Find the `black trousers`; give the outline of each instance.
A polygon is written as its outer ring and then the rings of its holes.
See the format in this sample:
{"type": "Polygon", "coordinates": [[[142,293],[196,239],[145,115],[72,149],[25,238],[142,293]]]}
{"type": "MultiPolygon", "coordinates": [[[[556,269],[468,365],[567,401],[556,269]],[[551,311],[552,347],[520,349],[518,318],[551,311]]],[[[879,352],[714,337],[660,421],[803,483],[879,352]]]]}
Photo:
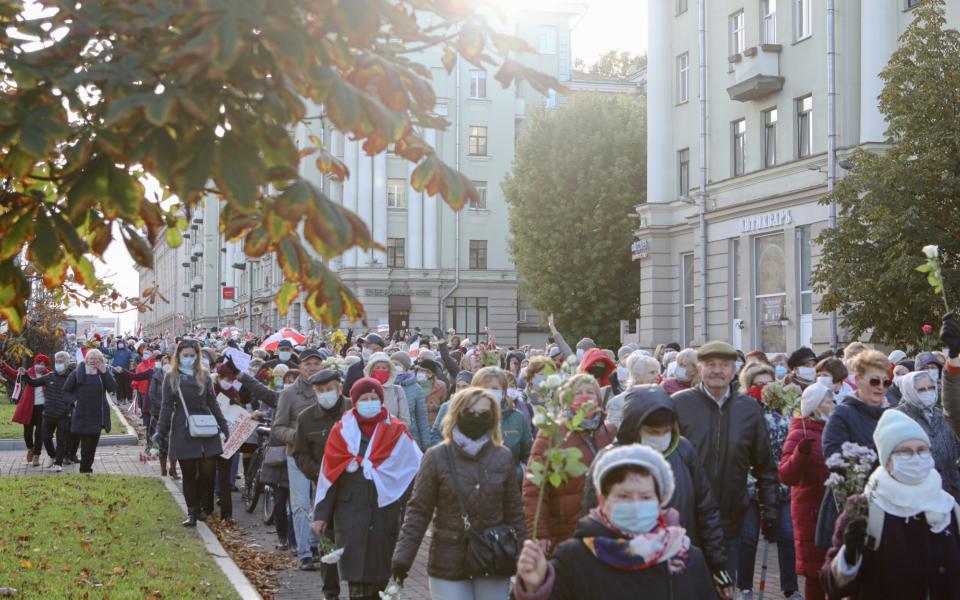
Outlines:
{"type": "Polygon", "coordinates": [[[62,465],[64,457],[66,456],[68,441],[71,435],[69,431],[70,427],[70,420],[67,416],[59,417],[52,417],[45,414],[43,418],[43,428],[44,444],[49,455],[55,456],[54,460],[56,465],[62,465]],[[56,445],[53,444],[54,434],[56,434],[56,445]]]}
{"type": "Polygon", "coordinates": [[[79,473],[93,473],[92,467],[94,460],[96,451],[100,436],[100,432],[96,434],[81,434],[78,436],[80,440],[80,452],[81,456],[79,473]]]}
{"type": "MultiPolygon", "coordinates": [[[[24,439],[27,448],[33,450],[34,454],[38,455],[42,453],[43,446],[42,425],[44,405],[34,405],[32,411],[30,425],[23,425],[24,439]]],[[[54,456],[50,454],[51,458],[54,456]]]]}
{"type": "Polygon", "coordinates": [[[196,511],[203,508],[208,515],[213,512],[213,496],[214,476],[216,465],[216,457],[205,457],[194,459],[179,459],[185,502],[190,510],[196,511]]]}
{"type": "Polygon", "coordinates": [[[289,488],[281,486],[273,486],[274,499],[273,514],[275,529],[281,544],[289,541],[288,538],[288,510],[289,488]]]}
{"type": "MultiPolygon", "coordinates": [[[[219,497],[220,515],[221,519],[232,519],[232,485],[230,480],[231,460],[218,456],[215,458],[216,470],[216,475],[219,491],[219,497]]],[[[211,484],[209,500],[204,502],[205,507],[209,506],[208,514],[212,513],[213,504],[214,486],[211,484]]]]}

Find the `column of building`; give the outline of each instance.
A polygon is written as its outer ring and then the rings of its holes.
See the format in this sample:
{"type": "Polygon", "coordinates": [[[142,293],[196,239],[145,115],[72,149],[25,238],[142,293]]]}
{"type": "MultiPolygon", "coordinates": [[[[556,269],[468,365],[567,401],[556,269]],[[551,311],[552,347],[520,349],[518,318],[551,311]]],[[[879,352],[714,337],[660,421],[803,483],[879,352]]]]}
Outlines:
{"type": "Polygon", "coordinates": [[[896,2],[878,2],[863,0],[861,8],[860,53],[861,70],[860,85],[860,143],[881,142],[885,140],[886,123],[880,111],[878,98],[883,88],[884,82],[878,75],[885,67],[897,45],[898,36],[897,19],[898,7],[896,2]]]}
{"type": "Polygon", "coordinates": [[[647,196],[647,202],[665,202],[673,200],[672,179],[668,174],[672,172],[671,159],[673,155],[671,128],[672,102],[671,67],[671,10],[672,2],[663,0],[649,2],[647,84],[647,196]]]}
{"type": "MultiPolygon", "coordinates": [[[[422,193],[415,190],[408,183],[407,190],[407,253],[406,260],[408,269],[420,269],[424,267],[423,254],[423,212],[424,206],[422,193]]],[[[407,177],[408,181],[416,166],[414,163],[408,163],[408,170],[407,177]]]]}
{"type": "MultiPolygon", "coordinates": [[[[344,139],[344,157],[343,161],[349,172],[349,176],[343,182],[342,204],[345,209],[355,213],[358,209],[358,188],[360,179],[358,165],[358,145],[356,141],[344,139]]],[[[359,253],[357,248],[352,248],[343,253],[343,268],[356,268],[358,264],[358,257],[359,253]]]]}
{"type": "MultiPolygon", "coordinates": [[[[440,236],[438,224],[438,215],[439,209],[437,197],[423,193],[423,202],[424,217],[423,224],[423,269],[436,269],[438,265],[438,243],[440,236]]],[[[435,148],[437,144],[437,131],[433,129],[426,129],[425,136],[427,144],[435,148]]]]}

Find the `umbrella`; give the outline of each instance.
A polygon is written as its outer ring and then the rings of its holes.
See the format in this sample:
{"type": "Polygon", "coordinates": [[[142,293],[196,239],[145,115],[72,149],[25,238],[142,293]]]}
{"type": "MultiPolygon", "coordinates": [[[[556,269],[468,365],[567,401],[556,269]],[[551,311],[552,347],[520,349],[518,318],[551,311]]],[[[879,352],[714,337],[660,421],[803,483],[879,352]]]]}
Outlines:
{"type": "Polygon", "coordinates": [[[289,340],[292,345],[297,345],[304,344],[307,338],[293,328],[283,328],[268,337],[260,344],[259,349],[267,351],[275,351],[280,342],[284,340],[289,340]]]}

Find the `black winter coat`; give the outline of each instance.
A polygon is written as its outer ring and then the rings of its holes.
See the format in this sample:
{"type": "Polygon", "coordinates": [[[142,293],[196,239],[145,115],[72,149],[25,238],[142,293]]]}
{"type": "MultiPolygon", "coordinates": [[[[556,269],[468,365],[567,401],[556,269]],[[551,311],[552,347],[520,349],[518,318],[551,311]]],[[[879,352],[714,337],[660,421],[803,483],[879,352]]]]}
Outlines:
{"type": "Polygon", "coordinates": [[[109,433],[111,429],[110,407],[107,399],[106,392],[115,392],[118,386],[109,371],[88,376],[85,365],[81,365],[69,375],[63,388],[65,392],[73,394],[76,400],[71,426],[71,432],[80,435],[98,435],[103,430],[109,433]]]}
{"type": "Polygon", "coordinates": [[[293,449],[293,455],[298,468],[310,481],[317,481],[327,440],[332,428],[340,419],[345,409],[346,402],[343,398],[339,398],[337,404],[330,409],[325,409],[317,403],[301,412],[297,418],[293,449]]]}
{"type": "MultiPolygon", "coordinates": [[[[622,537],[592,517],[584,517],[578,523],[574,539],[564,542],[556,549],[550,562],[554,572],[554,582],[552,591],[547,597],[552,600],[635,600],[639,598],[654,600],[710,600],[716,597],[711,577],[700,549],[693,545],[689,548],[686,567],[682,573],[671,575],[665,562],[640,570],[619,569],[607,565],[597,558],[584,544],[582,539],[588,537],[622,537]]],[[[525,595],[517,594],[518,598],[523,599],[525,595]]]]}
{"type": "MultiPolygon", "coordinates": [[[[680,523],[686,530],[693,544],[703,549],[708,565],[713,569],[723,569],[726,564],[726,552],[724,544],[724,533],[720,523],[720,513],[707,476],[699,457],[690,441],[680,435],[678,427],[674,432],[672,443],[664,454],[673,471],[675,482],[675,490],[668,507],[676,509],[680,517],[680,523]]],[[[582,512],[585,517],[590,510],[598,505],[596,490],[593,484],[593,467],[600,456],[616,446],[639,443],[639,428],[649,415],[662,407],[676,414],[672,403],[667,397],[661,400],[651,396],[641,396],[626,404],[616,442],[600,451],[588,470],[583,495],[582,512]]]]}
{"type": "Polygon", "coordinates": [[[722,407],[700,386],[678,392],[671,397],[679,420],[682,435],[693,444],[707,473],[713,494],[718,500],[722,527],[727,538],[739,537],[743,518],[749,505],[747,486],[747,474],[751,471],[757,482],[758,494],[765,521],[776,523],[778,516],[778,487],[777,466],[772,457],[765,419],[760,405],[751,397],[738,394],[732,387],[722,407]]]}
{"type": "Polygon", "coordinates": [[[64,388],[71,373],[76,369],[69,365],[62,374],[51,372],[37,378],[31,378],[25,374],[24,379],[30,386],[44,386],[44,414],[45,418],[58,419],[68,417],[75,401],[75,395],[65,391],[64,388]]]}
{"type": "Polygon", "coordinates": [[[169,456],[175,459],[194,459],[208,457],[218,457],[223,451],[220,437],[194,438],[190,435],[183,404],[185,403],[190,415],[208,414],[215,417],[222,435],[229,437],[228,425],[216,400],[213,381],[209,380],[202,391],[193,375],[180,374],[180,388],[183,398],[183,403],[177,389],[172,386],[171,374],[166,374],[161,386],[162,404],[157,430],[161,440],[161,447],[167,447],[169,456]]]}

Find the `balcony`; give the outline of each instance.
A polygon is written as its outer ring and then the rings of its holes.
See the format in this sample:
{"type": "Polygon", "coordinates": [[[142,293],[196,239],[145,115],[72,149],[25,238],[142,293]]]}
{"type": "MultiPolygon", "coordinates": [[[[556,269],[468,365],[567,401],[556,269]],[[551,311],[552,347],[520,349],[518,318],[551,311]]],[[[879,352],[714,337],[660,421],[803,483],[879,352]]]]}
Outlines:
{"type": "Polygon", "coordinates": [[[775,44],[760,44],[733,56],[729,59],[734,65],[735,84],[727,88],[730,99],[742,102],[758,100],[781,90],[786,79],[779,74],[779,56],[782,46],[775,44]]]}

